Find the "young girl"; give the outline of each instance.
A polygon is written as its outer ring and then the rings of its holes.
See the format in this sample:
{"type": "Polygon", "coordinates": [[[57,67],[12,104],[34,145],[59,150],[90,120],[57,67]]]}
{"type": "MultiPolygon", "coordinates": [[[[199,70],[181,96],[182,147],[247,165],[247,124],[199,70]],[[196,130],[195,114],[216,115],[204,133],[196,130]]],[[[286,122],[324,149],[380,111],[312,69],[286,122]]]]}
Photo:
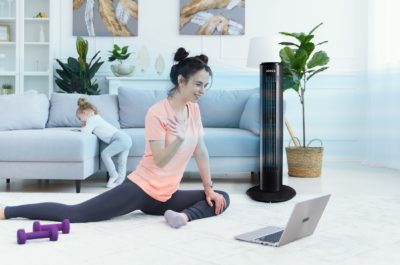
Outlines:
{"type": "Polygon", "coordinates": [[[76,114],[80,121],[83,133],[94,134],[102,141],[109,145],[101,152],[101,157],[110,177],[107,186],[109,188],[121,184],[125,178],[128,154],[132,144],[131,138],[125,133],[119,130],[107,122],[100,116],[97,113],[97,108],[92,104],[83,98],[79,98],[78,103],[78,107],[76,114]],[[112,161],[112,157],[117,155],[117,169],[112,161]]]}

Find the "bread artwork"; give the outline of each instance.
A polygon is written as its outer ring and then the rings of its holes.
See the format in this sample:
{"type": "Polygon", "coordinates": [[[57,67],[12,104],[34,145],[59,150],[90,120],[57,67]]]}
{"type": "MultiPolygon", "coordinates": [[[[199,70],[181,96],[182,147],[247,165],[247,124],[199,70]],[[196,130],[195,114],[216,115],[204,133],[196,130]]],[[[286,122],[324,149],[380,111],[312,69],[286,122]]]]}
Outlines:
{"type": "Polygon", "coordinates": [[[199,35],[212,35],[216,29],[218,25],[221,25],[221,35],[227,35],[228,33],[228,20],[223,16],[219,15],[213,17],[201,26],[198,32],[196,33],[199,35]]]}
{"type": "Polygon", "coordinates": [[[78,10],[76,9],[81,8],[79,7],[83,4],[84,0],[73,0],[73,10],[78,10]]]}
{"type": "Polygon", "coordinates": [[[107,28],[112,34],[114,36],[128,36],[132,35],[130,33],[125,26],[117,20],[115,11],[113,5],[113,0],[99,0],[99,11],[102,18],[103,22],[107,28]]]}
{"type": "Polygon", "coordinates": [[[229,4],[231,0],[192,0],[188,5],[184,6],[181,10],[181,16],[180,14],[181,19],[181,23],[180,24],[181,28],[190,20],[193,15],[201,11],[203,11],[209,9],[221,8],[225,7],[229,4]]]}
{"type": "Polygon", "coordinates": [[[131,16],[137,19],[138,19],[138,6],[136,2],[131,0],[120,0],[117,6],[116,10],[116,14],[118,21],[125,25],[127,25],[127,23],[129,19],[131,16]]]}
{"type": "Polygon", "coordinates": [[[132,36],[133,34],[127,29],[128,20],[132,17],[137,20],[138,16],[138,5],[136,0],[119,0],[115,9],[112,0],[73,0],[73,9],[74,11],[82,7],[85,2],[85,9],[84,18],[88,35],[89,36],[95,36],[95,29],[93,24],[93,20],[95,9],[95,1],[98,5],[98,11],[102,19],[104,25],[112,36],[132,36]]]}
{"type": "MultiPolygon", "coordinates": [[[[217,13],[212,9],[223,9],[227,11],[231,10],[235,8],[240,8],[244,9],[245,6],[245,0],[192,0],[182,7],[180,13],[180,29],[182,29],[188,22],[199,25],[197,32],[192,33],[199,35],[239,35],[244,33],[244,29],[243,25],[235,21],[229,19],[229,17],[225,14],[217,13]]],[[[243,18],[244,16],[244,10],[243,11],[243,18]]]]}

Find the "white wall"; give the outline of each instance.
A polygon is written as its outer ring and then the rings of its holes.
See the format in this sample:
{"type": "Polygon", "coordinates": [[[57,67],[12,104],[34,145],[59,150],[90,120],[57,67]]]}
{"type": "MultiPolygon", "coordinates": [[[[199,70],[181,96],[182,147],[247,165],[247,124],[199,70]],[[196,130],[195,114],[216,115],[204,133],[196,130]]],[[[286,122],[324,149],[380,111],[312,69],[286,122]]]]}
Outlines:
{"type": "MultiPolygon", "coordinates": [[[[358,98],[362,92],[364,79],[362,75],[366,67],[367,35],[367,21],[368,7],[364,0],[254,0],[246,0],[246,27],[244,36],[181,36],[178,31],[179,13],[179,0],[139,0],[139,37],[85,37],[89,42],[89,50],[90,56],[100,49],[102,59],[107,59],[107,51],[111,49],[114,43],[130,45],[130,49],[136,53],[143,44],[147,47],[153,60],[160,52],[169,62],[173,52],[180,46],[187,48],[193,54],[203,53],[208,55],[216,77],[224,80],[224,84],[231,88],[247,86],[252,87],[259,85],[257,70],[245,68],[249,38],[256,36],[265,35],[270,37],[272,44],[282,40],[278,32],[283,31],[296,32],[303,31],[307,32],[320,22],[325,23],[316,33],[316,40],[330,42],[322,47],[331,56],[330,69],[310,82],[306,97],[306,108],[308,140],[315,137],[324,140],[326,160],[359,160],[358,120],[361,110],[358,98]],[[229,79],[233,76],[240,78],[229,79]]],[[[76,57],[75,38],[72,34],[72,0],[53,0],[55,4],[59,20],[54,22],[55,28],[54,58],[66,59],[69,55],[76,57]]],[[[285,92],[287,104],[287,116],[297,134],[301,137],[301,115],[298,97],[293,91],[285,92]]],[[[100,76],[110,75],[109,66],[106,62],[99,72],[99,81],[103,91],[107,91],[107,83],[100,76]]],[[[289,139],[287,134],[284,139],[289,139]]]]}
{"type": "MultiPolygon", "coordinates": [[[[365,57],[366,27],[367,4],[362,0],[279,0],[246,0],[246,33],[242,36],[189,36],[179,35],[178,27],[179,19],[179,0],[139,0],[139,37],[87,37],[90,44],[90,54],[101,49],[104,59],[114,43],[121,44],[129,44],[131,49],[137,52],[142,45],[146,46],[154,57],[160,52],[166,55],[170,55],[180,46],[185,47],[195,54],[202,52],[208,55],[212,62],[218,61],[228,65],[241,67],[245,66],[247,54],[248,42],[251,37],[262,35],[270,36],[273,42],[280,40],[279,31],[308,31],[314,26],[321,22],[325,24],[316,32],[318,40],[330,40],[324,48],[332,58],[330,73],[353,73],[364,69],[366,61],[365,57]]],[[[75,55],[75,38],[72,34],[72,0],[51,0],[56,2],[55,12],[59,13],[59,21],[55,21],[57,43],[55,52],[56,58],[64,58],[75,55]]]]}

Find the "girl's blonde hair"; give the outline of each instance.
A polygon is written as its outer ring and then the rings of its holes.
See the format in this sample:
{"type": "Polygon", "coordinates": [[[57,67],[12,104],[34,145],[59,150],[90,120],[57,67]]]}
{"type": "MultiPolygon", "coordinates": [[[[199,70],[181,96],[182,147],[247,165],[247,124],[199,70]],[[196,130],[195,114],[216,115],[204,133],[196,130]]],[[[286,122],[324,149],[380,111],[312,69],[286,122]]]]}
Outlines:
{"type": "Polygon", "coordinates": [[[95,114],[97,114],[97,110],[96,106],[89,102],[84,98],[79,98],[77,103],[78,107],[76,114],[82,113],[83,111],[88,109],[93,110],[95,114]]]}

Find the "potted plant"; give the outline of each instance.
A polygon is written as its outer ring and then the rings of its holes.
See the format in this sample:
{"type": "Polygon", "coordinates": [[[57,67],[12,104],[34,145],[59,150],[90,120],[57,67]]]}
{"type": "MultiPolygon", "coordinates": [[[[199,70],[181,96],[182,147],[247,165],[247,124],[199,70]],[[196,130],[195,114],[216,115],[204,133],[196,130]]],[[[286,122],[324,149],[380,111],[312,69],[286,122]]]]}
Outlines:
{"type": "Polygon", "coordinates": [[[134,67],[134,66],[125,62],[129,57],[131,53],[128,53],[128,46],[121,47],[116,44],[114,44],[113,49],[114,50],[110,51],[109,50],[110,56],[108,59],[109,62],[112,62],[116,60],[120,63],[116,65],[111,65],[111,69],[114,74],[114,75],[118,76],[129,75],[133,73],[134,67]]]}
{"type": "Polygon", "coordinates": [[[304,97],[308,81],[317,74],[328,69],[329,57],[325,51],[315,51],[316,47],[328,42],[326,41],[320,42],[316,44],[312,42],[315,30],[324,23],[320,23],[307,34],[303,33],[297,33],[279,32],[283,35],[295,38],[297,43],[291,42],[284,42],[278,43],[284,46],[280,51],[280,56],[283,69],[283,90],[293,89],[298,93],[302,109],[303,137],[301,147],[286,148],[288,158],[289,176],[310,177],[319,177],[321,170],[323,147],[315,148],[309,147],[310,143],[316,139],[312,140],[306,145],[305,118],[305,99],[304,97]]]}
{"type": "Polygon", "coordinates": [[[5,83],[5,84],[2,85],[2,94],[4,95],[8,95],[13,93],[12,89],[13,89],[12,85],[10,84],[5,83]]]}
{"type": "Polygon", "coordinates": [[[95,59],[100,52],[99,50],[92,58],[88,64],[86,60],[88,49],[88,42],[81,37],[77,37],[76,44],[76,48],[79,56],[78,59],[70,57],[67,59],[67,63],[64,63],[57,59],[56,60],[61,67],[61,69],[57,69],[56,71],[59,76],[56,76],[55,79],[56,84],[60,87],[60,89],[68,93],[76,93],[92,95],[96,95],[100,94],[100,90],[96,80],[92,81],[96,73],[104,62],[100,61],[101,57],[95,59]]]}

